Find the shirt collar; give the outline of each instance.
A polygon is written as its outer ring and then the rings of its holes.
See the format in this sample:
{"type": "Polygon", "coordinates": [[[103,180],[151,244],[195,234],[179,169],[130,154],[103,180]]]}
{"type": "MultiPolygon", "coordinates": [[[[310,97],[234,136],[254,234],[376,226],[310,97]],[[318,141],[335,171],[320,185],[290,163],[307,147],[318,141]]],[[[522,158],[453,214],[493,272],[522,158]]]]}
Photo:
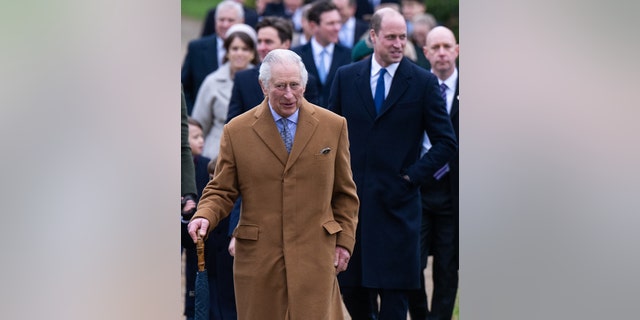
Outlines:
{"type": "MultiPolygon", "coordinates": [[[[275,122],[279,121],[283,117],[276,113],[271,104],[270,101],[268,103],[270,111],[273,117],[275,122]]],[[[299,108],[289,117],[285,119],[287,119],[297,125],[299,113],[299,108]]]]}
{"type": "Polygon", "coordinates": [[[352,17],[347,20],[347,21],[343,26],[345,30],[350,30],[354,29],[355,25],[355,17],[352,17]]]}
{"type": "MultiPolygon", "coordinates": [[[[454,90],[457,84],[458,72],[457,68],[454,68],[454,72],[451,75],[451,76],[444,80],[444,81],[438,78],[438,83],[440,84],[445,83],[447,87],[448,88],[454,90]]],[[[433,70],[430,71],[433,73],[433,70]]]]}
{"type": "Polygon", "coordinates": [[[335,45],[334,43],[331,43],[325,47],[322,47],[312,35],[311,41],[310,41],[314,55],[319,56],[321,51],[325,49],[330,56],[332,56],[335,45]]]}
{"type": "Polygon", "coordinates": [[[224,50],[224,40],[217,36],[216,37],[216,43],[218,50],[224,50]]]}
{"type": "MultiPolygon", "coordinates": [[[[374,56],[372,55],[371,59],[372,63],[371,70],[371,74],[372,76],[379,73],[380,69],[382,68],[377,62],[374,56]]],[[[397,69],[399,65],[399,62],[390,65],[385,68],[391,77],[393,78],[397,69]]]]}

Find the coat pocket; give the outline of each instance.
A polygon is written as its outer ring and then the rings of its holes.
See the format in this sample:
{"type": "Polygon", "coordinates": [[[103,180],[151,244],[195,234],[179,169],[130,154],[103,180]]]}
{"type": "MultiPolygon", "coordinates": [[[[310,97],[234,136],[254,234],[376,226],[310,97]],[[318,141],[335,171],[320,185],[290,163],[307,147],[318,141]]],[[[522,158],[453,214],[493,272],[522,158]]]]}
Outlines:
{"type": "Polygon", "coordinates": [[[250,240],[258,240],[259,231],[259,227],[256,225],[238,225],[234,231],[233,236],[239,239],[250,240]]]}
{"type": "Polygon", "coordinates": [[[340,224],[335,221],[329,221],[323,224],[323,228],[330,234],[335,234],[343,230],[340,225],[340,224]]]}

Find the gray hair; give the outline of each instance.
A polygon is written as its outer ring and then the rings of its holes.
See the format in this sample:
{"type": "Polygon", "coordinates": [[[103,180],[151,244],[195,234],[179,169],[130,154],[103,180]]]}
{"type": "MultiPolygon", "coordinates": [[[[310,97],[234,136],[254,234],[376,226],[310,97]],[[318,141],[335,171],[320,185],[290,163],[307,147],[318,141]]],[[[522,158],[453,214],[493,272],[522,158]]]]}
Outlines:
{"type": "Polygon", "coordinates": [[[237,14],[237,18],[242,21],[244,20],[244,10],[241,4],[233,0],[225,0],[221,2],[216,6],[215,18],[217,21],[219,14],[220,10],[234,9],[237,14]]]}
{"type": "Polygon", "coordinates": [[[302,60],[301,57],[291,50],[285,49],[274,49],[267,54],[262,62],[259,72],[259,81],[268,89],[271,76],[271,68],[275,63],[284,65],[297,64],[300,70],[301,82],[302,87],[306,87],[308,77],[308,73],[302,60]]]}
{"type": "Polygon", "coordinates": [[[413,25],[414,24],[423,24],[427,26],[428,26],[429,30],[432,29],[437,26],[437,22],[435,18],[432,14],[428,13],[422,13],[424,14],[419,14],[415,16],[412,20],[413,25]]]}

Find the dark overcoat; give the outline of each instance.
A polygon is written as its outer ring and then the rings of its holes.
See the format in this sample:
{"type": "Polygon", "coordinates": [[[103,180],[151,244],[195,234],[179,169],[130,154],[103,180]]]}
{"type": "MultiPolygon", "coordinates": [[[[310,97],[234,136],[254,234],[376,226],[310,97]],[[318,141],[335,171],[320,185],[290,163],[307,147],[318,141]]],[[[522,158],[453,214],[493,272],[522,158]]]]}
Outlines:
{"type": "Polygon", "coordinates": [[[419,239],[421,220],[421,209],[419,185],[433,178],[434,174],[450,160],[457,148],[454,131],[439,90],[436,77],[405,58],[400,62],[393,79],[389,93],[381,108],[380,114],[376,114],[370,83],[371,62],[371,58],[339,68],[334,79],[329,100],[329,109],[345,117],[348,122],[352,168],[360,201],[359,222],[356,237],[356,246],[347,271],[339,274],[341,285],[394,289],[419,289],[420,260],[419,239]],[[433,146],[421,159],[420,155],[422,138],[425,130],[429,136],[433,146]],[[402,175],[409,175],[411,182],[404,180],[402,175]]]}

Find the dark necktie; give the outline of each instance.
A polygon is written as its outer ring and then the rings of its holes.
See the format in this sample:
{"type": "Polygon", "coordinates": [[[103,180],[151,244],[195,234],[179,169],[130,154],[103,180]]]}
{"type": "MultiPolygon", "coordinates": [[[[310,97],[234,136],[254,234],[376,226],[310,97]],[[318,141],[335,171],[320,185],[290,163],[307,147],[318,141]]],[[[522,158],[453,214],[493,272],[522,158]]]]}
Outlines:
{"type": "Polygon", "coordinates": [[[288,125],[288,121],[286,118],[282,118],[278,120],[281,124],[282,128],[282,130],[280,130],[280,134],[282,138],[286,148],[287,152],[289,153],[292,147],[292,143],[293,141],[288,125]]]}
{"type": "Polygon", "coordinates": [[[444,82],[440,84],[440,92],[441,96],[443,99],[445,103],[445,107],[447,103],[446,92],[447,88],[448,88],[446,84],[444,82]]]}
{"type": "Polygon", "coordinates": [[[385,68],[381,68],[379,74],[378,80],[377,81],[376,90],[374,96],[374,101],[377,114],[378,113],[380,113],[380,110],[383,103],[385,99],[385,83],[384,76],[387,70],[385,68]]]}

